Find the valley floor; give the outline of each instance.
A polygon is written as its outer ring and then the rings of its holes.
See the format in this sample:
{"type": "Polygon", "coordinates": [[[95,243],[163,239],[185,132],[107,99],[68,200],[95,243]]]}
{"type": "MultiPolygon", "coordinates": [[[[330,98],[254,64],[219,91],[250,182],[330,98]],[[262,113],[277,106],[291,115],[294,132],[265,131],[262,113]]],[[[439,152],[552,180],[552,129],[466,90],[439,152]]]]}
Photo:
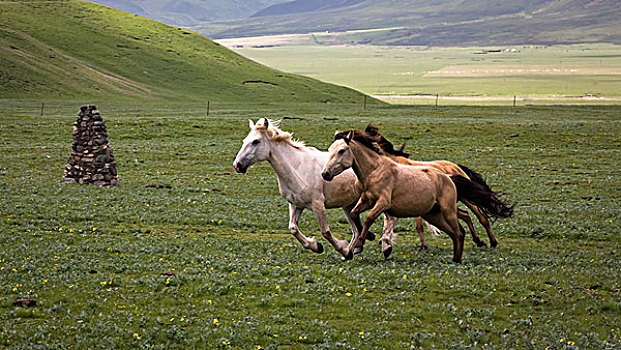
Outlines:
{"type": "Polygon", "coordinates": [[[285,71],[308,76],[339,85],[348,86],[392,103],[431,104],[436,103],[419,97],[394,99],[388,96],[419,96],[438,95],[448,102],[458,99],[460,104],[508,104],[503,100],[517,98],[519,104],[606,104],[619,105],[621,101],[621,48],[617,45],[601,44],[552,46],[460,47],[447,48],[425,47],[351,46],[342,45],[326,46],[303,40],[295,36],[277,36],[267,41],[266,37],[225,39],[220,42],[247,57],[269,66],[285,71]]]}

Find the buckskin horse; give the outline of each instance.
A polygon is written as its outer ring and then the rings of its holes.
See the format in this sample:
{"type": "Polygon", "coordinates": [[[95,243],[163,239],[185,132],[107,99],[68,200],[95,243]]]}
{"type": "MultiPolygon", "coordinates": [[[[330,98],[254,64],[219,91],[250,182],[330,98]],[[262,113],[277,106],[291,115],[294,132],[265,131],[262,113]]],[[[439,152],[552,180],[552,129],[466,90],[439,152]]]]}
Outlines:
{"type": "MultiPolygon", "coordinates": [[[[512,209],[500,200],[495,193],[476,183],[460,175],[448,175],[432,167],[403,165],[395,162],[385,156],[373,138],[358,130],[350,130],[336,133],[334,142],[329,149],[329,157],[322,171],[322,177],[327,181],[331,181],[338,175],[350,168],[354,171],[362,187],[360,198],[351,213],[354,218],[358,218],[362,212],[370,209],[359,236],[355,232],[349,247],[350,252],[357,246],[363,244],[369,228],[382,212],[393,217],[421,217],[449,235],[453,243],[453,261],[461,264],[464,239],[464,231],[458,221],[457,199],[463,198],[483,208],[496,217],[509,217],[512,213],[512,209]]],[[[393,247],[382,244],[385,256],[389,255],[393,247]]]]}
{"type": "MultiPolygon", "coordinates": [[[[418,161],[409,159],[410,155],[404,152],[405,143],[400,149],[395,149],[393,144],[379,133],[379,128],[369,123],[364,133],[378,143],[384,154],[396,162],[404,165],[423,166],[431,166],[449,175],[454,174],[461,175],[469,179],[482,185],[491,191],[482,175],[475,171],[465,166],[453,163],[445,160],[433,161],[418,161]]],[[[486,231],[492,248],[497,247],[497,241],[492,232],[488,214],[484,210],[462,198],[460,200],[473,212],[486,231]]],[[[466,223],[471,234],[473,241],[477,246],[482,247],[486,245],[477,235],[469,215],[467,211],[458,209],[458,217],[466,223]]],[[[419,234],[421,249],[426,249],[423,231],[422,218],[416,217],[416,229],[419,234]]],[[[394,227],[394,223],[389,223],[394,227]]],[[[389,236],[387,239],[392,240],[389,236]]]]}

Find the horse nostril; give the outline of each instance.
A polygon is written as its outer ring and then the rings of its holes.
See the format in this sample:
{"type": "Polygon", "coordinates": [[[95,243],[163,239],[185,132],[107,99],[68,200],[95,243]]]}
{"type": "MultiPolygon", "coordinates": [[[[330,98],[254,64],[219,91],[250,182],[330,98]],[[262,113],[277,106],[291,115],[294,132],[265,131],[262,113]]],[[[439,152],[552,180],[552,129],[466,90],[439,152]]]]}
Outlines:
{"type": "Polygon", "coordinates": [[[246,167],[238,163],[234,163],[233,165],[237,173],[245,173],[246,171],[246,167]]]}
{"type": "Polygon", "coordinates": [[[326,172],[322,173],[322,176],[324,180],[328,181],[332,180],[332,176],[330,172],[326,172]]]}

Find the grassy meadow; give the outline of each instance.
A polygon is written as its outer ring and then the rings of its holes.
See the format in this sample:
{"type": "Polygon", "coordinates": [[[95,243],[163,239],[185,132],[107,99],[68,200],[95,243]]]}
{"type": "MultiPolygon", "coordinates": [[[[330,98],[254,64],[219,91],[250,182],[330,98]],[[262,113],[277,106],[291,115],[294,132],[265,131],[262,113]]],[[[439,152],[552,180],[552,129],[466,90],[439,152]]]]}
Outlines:
{"type": "MultiPolygon", "coordinates": [[[[372,95],[439,95],[443,97],[471,97],[453,103],[448,99],[440,102],[446,104],[500,104],[511,105],[516,95],[518,105],[533,104],[558,104],[567,103],[580,104],[586,101],[573,98],[592,94],[601,96],[601,100],[589,99],[586,103],[621,104],[621,50],[618,45],[604,44],[593,44],[546,46],[452,47],[448,48],[436,47],[344,46],[324,46],[308,42],[311,35],[284,35],[280,36],[228,39],[218,40],[224,45],[244,45],[233,49],[240,54],[267,65],[285,71],[308,76],[340,85],[347,86],[372,95]],[[476,100],[488,97],[505,97],[505,100],[476,100]],[[483,50],[501,50],[504,52],[483,54],[483,50]],[[277,45],[273,47],[255,48],[258,45],[277,45]]],[[[314,33],[316,42],[324,42],[326,37],[334,34],[314,33]]],[[[418,103],[435,105],[435,99],[419,99],[418,103]]],[[[400,98],[399,103],[417,103],[415,99],[405,100],[400,98]]],[[[390,102],[395,102],[389,97],[385,97],[390,102]]]]}
{"type": "MultiPolygon", "coordinates": [[[[96,101],[107,127],[118,165],[120,185],[113,188],[59,184],[71,149],[71,127],[81,102],[47,102],[44,116],[40,116],[40,103],[2,99],[0,111],[0,347],[14,349],[56,348],[157,349],[219,348],[226,349],[408,349],[412,348],[465,349],[621,349],[621,231],[619,150],[621,146],[620,110],[616,107],[376,107],[365,110],[339,105],[215,105],[207,118],[203,106],[190,103],[149,104],[96,101]],[[235,174],[231,163],[248,130],[247,120],[265,116],[283,120],[281,127],[312,146],[327,149],[336,128],[363,128],[373,120],[387,138],[397,143],[407,141],[407,149],[416,159],[449,159],[480,171],[494,188],[506,192],[506,198],[517,203],[514,217],[492,225],[500,246],[496,249],[477,248],[467,237],[463,264],[451,264],[452,248],[448,236],[428,237],[429,251],[419,253],[413,220],[401,220],[396,227],[398,238],[393,256],[385,261],[377,244],[370,241],[363,254],[346,263],[326,243],[326,253],[318,255],[303,250],[288,232],[287,203],[279,196],[275,176],[267,163],[257,164],[244,175],[235,174]],[[33,308],[12,305],[18,299],[36,300],[33,308]],[[150,185],[167,185],[172,188],[146,188],[150,185]]],[[[328,212],[331,229],[338,237],[349,239],[348,227],[339,209],[328,212]]],[[[301,231],[322,240],[312,215],[306,211],[301,220],[301,231]]],[[[482,227],[476,224],[482,238],[486,240],[482,227]]],[[[382,230],[378,222],[372,231],[382,230]]]]}

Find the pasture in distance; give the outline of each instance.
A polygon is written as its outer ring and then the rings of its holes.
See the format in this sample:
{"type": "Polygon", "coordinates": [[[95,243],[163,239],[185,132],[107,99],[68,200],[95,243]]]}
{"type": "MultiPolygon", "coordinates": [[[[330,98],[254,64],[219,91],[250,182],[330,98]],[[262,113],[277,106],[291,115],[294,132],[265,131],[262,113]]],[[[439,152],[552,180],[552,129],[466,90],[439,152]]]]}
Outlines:
{"type": "MultiPolygon", "coordinates": [[[[203,107],[188,103],[140,105],[95,101],[104,118],[118,164],[120,186],[112,187],[59,185],[71,145],[71,127],[80,102],[47,102],[45,116],[39,116],[40,103],[2,100],[0,108],[0,345],[16,349],[49,348],[225,348],[241,349],[354,348],[615,349],[621,348],[621,294],[620,211],[621,175],[618,155],[621,144],[618,107],[375,107],[369,110],[335,105],[273,105],[215,106],[208,118],[203,107]],[[480,249],[466,239],[463,264],[450,264],[452,250],[448,236],[428,237],[429,251],[419,253],[413,220],[400,220],[396,228],[398,236],[392,258],[385,260],[376,242],[369,242],[363,254],[346,263],[327,244],[325,254],[317,255],[304,251],[287,231],[287,205],[278,193],[275,175],[267,163],[256,164],[245,176],[234,173],[231,163],[248,129],[247,118],[284,118],[281,128],[320,150],[332,143],[334,129],[363,128],[372,120],[395,145],[406,140],[413,159],[448,159],[482,172],[490,185],[518,203],[515,216],[492,225],[500,246],[496,249],[480,249]],[[17,299],[36,299],[36,307],[24,308],[12,305],[17,299]],[[172,188],[146,188],[154,183],[172,188]]],[[[339,209],[327,212],[333,234],[349,240],[348,226],[339,209]]],[[[303,232],[321,239],[314,218],[306,211],[299,226],[303,232]]]]}
{"type": "MultiPolygon", "coordinates": [[[[440,95],[440,104],[476,104],[512,105],[514,95],[518,105],[537,104],[621,104],[621,50],[618,45],[606,44],[592,44],[541,46],[522,45],[489,47],[415,47],[320,45],[309,41],[310,34],[265,37],[223,39],[218,42],[249,58],[278,69],[353,88],[368,94],[375,95],[389,102],[430,105],[435,103],[435,94],[440,95]],[[589,94],[602,98],[578,99],[589,94]],[[418,97],[394,99],[392,95],[418,97]],[[482,53],[491,50],[499,50],[503,52],[482,53]]],[[[321,33],[314,33],[313,37],[321,39],[321,33]]]]}

